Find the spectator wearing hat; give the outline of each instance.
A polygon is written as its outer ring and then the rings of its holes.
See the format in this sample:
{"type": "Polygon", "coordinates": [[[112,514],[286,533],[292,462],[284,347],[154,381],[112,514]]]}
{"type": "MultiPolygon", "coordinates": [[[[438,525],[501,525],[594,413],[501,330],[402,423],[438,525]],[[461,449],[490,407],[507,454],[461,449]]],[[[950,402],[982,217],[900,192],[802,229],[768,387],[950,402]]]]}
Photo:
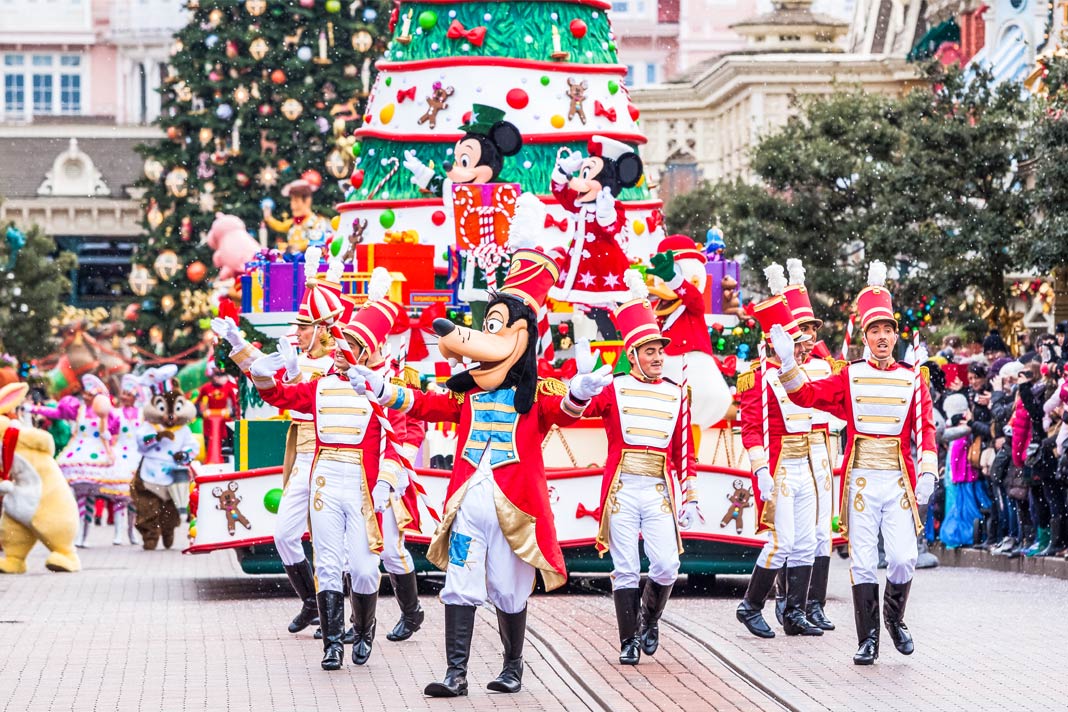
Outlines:
{"type": "Polygon", "coordinates": [[[984,354],[990,362],[1009,355],[1009,348],[1001,336],[997,329],[992,329],[989,333],[983,340],[982,345],[984,354]]]}

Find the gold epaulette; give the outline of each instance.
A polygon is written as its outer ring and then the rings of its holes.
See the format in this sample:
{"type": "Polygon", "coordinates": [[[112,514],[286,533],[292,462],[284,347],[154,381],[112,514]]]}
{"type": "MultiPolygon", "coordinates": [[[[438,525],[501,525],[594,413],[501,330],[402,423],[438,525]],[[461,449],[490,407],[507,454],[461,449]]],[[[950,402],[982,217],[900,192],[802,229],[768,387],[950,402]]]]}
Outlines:
{"type": "Polygon", "coordinates": [[[920,375],[926,387],[930,387],[930,375],[929,368],[923,365],[920,369],[920,375]]]}
{"type": "Polygon", "coordinates": [[[693,394],[692,386],[688,385],[686,387],[686,392],[687,406],[692,405],[692,392],[693,394]]]}
{"type": "Polygon", "coordinates": [[[417,389],[421,388],[421,374],[415,367],[405,365],[403,373],[403,377],[407,386],[417,389]]]}
{"type": "Polygon", "coordinates": [[[836,359],[833,357],[827,357],[826,359],[831,368],[833,374],[837,375],[849,365],[849,362],[840,359],[836,359]]]}
{"type": "Polygon", "coordinates": [[[743,393],[751,389],[755,386],[755,376],[756,372],[759,368],[759,364],[754,363],[749,370],[738,375],[736,383],[736,392],[739,394],[743,393]]]}
{"type": "Polygon", "coordinates": [[[394,376],[390,379],[390,383],[395,386],[402,387],[407,387],[407,384],[404,378],[394,376]]]}
{"type": "Polygon", "coordinates": [[[465,393],[461,393],[454,391],[449,391],[450,396],[454,399],[461,405],[464,403],[466,395],[465,393]]]}
{"type": "Polygon", "coordinates": [[[554,396],[563,396],[567,394],[568,390],[567,386],[560,380],[553,378],[544,378],[539,380],[537,392],[539,395],[554,396]]]}

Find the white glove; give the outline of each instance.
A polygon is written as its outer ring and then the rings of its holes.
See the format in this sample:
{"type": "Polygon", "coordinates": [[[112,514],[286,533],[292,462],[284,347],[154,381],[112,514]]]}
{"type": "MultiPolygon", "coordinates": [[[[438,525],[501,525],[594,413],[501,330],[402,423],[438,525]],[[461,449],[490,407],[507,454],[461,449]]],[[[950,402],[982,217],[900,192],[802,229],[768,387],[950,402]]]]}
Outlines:
{"type": "Polygon", "coordinates": [[[429,184],[434,175],[434,171],[423,163],[415,154],[415,150],[406,150],[404,153],[405,158],[403,164],[406,169],[412,174],[411,183],[425,190],[429,184]]]}
{"type": "Polygon", "coordinates": [[[928,472],[920,474],[917,480],[915,491],[916,500],[918,505],[922,506],[928,503],[933,493],[936,480],[935,474],[928,472]]]}
{"type": "Polygon", "coordinates": [[[277,340],[277,352],[282,356],[286,372],[287,381],[291,382],[295,380],[300,374],[298,362],[298,354],[286,336],[277,340]]]}
{"type": "Polygon", "coordinates": [[[273,378],[276,373],[285,366],[284,357],[278,352],[261,357],[250,366],[250,375],[268,378],[273,378]]]}
{"type": "Polygon", "coordinates": [[[380,373],[364,366],[356,365],[349,368],[347,375],[352,386],[358,395],[365,395],[369,393],[380,403],[385,399],[387,383],[380,373]]]}
{"type": "Polygon", "coordinates": [[[393,489],[389,482],[383,479],[379,479],[376,483],[371,493],[375,513],[381,513],[389,506],[391,493],[393,489]]]}
{"type": "Polygon", "coordinates": [[[600,355],[600,351],[591,352],[589,339],[581,339],[576,343],[575,352],[575,356],[578,374],[588,374],[592,372],[596,366],[597,361],[600,355]]]}
{"type": "Polygon", "coordinates": [[[703,524],[705,520],[696,500],[683,502],[678,518],[678,523],[682,529],[688,529],[697,521],[703,524]]]}
{"type": "Polygon", "coordinates": [[[597,221],[600,225],[605,226],[615,223],[617,216],[616,205],[616,201],[612,194],[611,189],[607,187],[602,187],[596,197],[595,201],[596,209],[595,214],[597,221]]]}
{"type": "Polygon", "coordinates": [[[211,329],[218,337],[224,339],[229,342],[234,350],[242,349],[247,343],[242,336],[238,327],[230,317],[220,318],[216,317],[211,320],[211,329]]]}
{"type": "Polygon", "coordinates": [[[605,365],[591,373],[577,375],[570,380],[570,394],[573,399],[580,401],[588,401],[597,395],[606,387],[612,383],[612,366],[605,365]]]}
{"type": "Polygon", "coordinates": [[[771,475],[768,467],[759,467],[756,472],[761,501],[769,501],[773,496],[775,489],[775,482],[771,475]]]}
{"type": "Polygon", "coordinates": [[[771,327],[770,336],[772,344],[774,350],[781,362],[783,371],[787,371],[796,365],[794,357],[794,342],[792,337],[785,331],[781,325],[776,324],[771,327]]]}
{"type": "Polygon", "coordinates": [[[581,153],[574,151],[570,151],[566,154],[558,157],[556,165],[565,175],[570,176],[579,170],[583,161],[583,157],[581,153]]]}

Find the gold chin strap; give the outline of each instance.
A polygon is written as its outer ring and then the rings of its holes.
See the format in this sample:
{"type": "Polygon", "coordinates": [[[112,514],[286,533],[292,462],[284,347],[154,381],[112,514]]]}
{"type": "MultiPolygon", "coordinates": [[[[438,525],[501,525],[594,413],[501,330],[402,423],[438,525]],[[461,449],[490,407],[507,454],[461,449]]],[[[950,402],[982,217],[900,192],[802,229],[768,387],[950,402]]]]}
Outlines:
{"type": "Polygon", "coordinates": [[[648,383],[653,383],[660,379],[656,379],[648,377],[641,368],[637,355],[636,349],[632,349],[627,353],[631,363],[631,374],[638,378],[642,381],[648,383]]]}

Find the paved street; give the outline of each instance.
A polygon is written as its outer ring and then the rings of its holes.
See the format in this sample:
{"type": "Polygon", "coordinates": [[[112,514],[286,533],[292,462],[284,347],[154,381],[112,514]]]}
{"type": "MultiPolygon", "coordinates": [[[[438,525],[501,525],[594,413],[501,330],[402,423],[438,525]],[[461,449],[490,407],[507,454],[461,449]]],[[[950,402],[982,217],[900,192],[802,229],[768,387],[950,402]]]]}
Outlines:
{"type": "Polygon", "coordinates": [[[472,695],[460,701],[425,700],[422,685],[443,674],[442,608],[433,597],[436,581],[423,583],[427,624],[411,641],[396,644],[383,637],[398,616],[392,597],[383,597],[374,656],[364,669],[348,665],[339,674],[320,671],[321,645],[307,632],[291,637],[283,628],[296,607],[284,578],[245,576],[230,553],[195,556],[110,546],[110,529],[95,528],[79,575],[52,574],[43,569],[43,550],[36,551],[26,576],[0,578],[0,710],[226,710],[391,709],[655,710],[1052,709],[1063,705],[1068,685],[1051,650],[1059,648],[1068,631],[1062,612],[1068,581],[948,567],[919,573],[907,617],[917,641],[917,654],[905,659],[886,642],[875,668],[856,668],[849,662],[854,646],[846,562],[834,561],[829,614],[840,630],[817,639],[785,638],[762,641],[747,636],[732,614],[746,578],[722,577],[712,594],[681,588],[668,607],[660,652],[634,669],[617,665],[614,614],[604,578],[577,580],[566,594],[537,597],[532,604],[523,693],[512,696],[488,693],[483,686],[496,675],[500,658],[493,611],[481,610],[471,666],[472,695]]]}

